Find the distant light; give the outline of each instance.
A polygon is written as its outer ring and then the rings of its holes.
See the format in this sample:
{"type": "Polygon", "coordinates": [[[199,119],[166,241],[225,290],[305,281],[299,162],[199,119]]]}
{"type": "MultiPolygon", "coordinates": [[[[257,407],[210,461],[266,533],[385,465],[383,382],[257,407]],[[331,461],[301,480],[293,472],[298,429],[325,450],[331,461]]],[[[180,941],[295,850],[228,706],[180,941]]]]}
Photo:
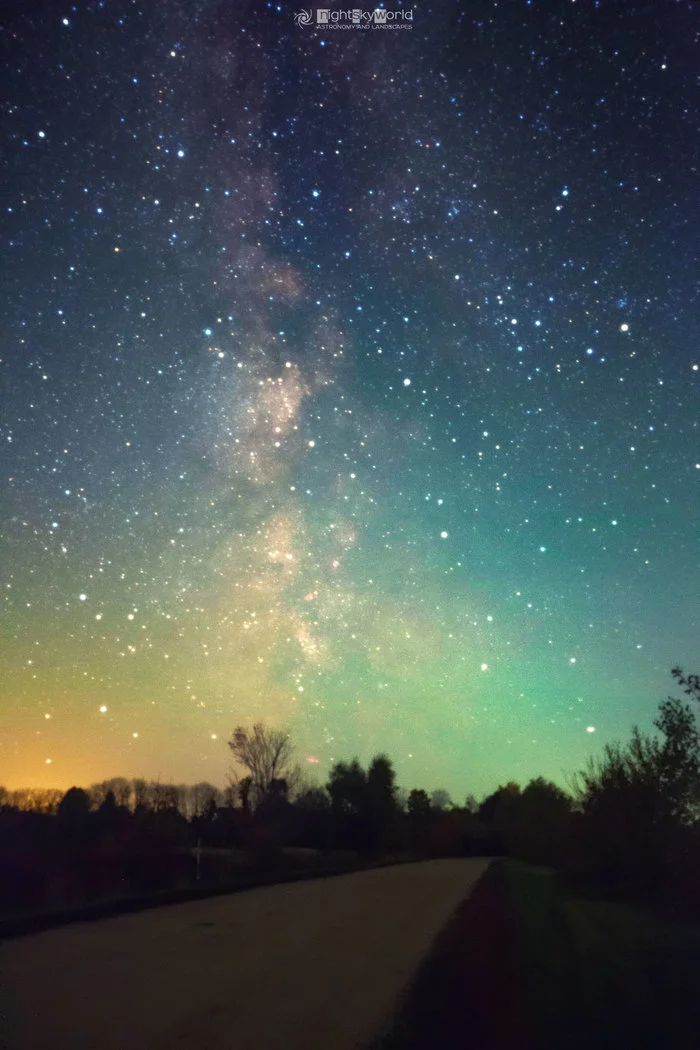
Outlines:
{"type": "Polygon", "coordinates": [[[547,551],[547,550],[546,546],[540,546],[539,549],[539,551],[543,553],[547,551]]]}
{"type": "Polygon", "coordinates": [[[213,333],[211,328],[205,328],[203,331],[206,336],[211,336],[213,333]]]}
{"type": "Polygon", "coordinates": [[[69,26],[70,23],[68,18],[66,17],[65,16],[62,20],[62,24],[65,26],[69,26]]]}
{"type": "Polygon", "coordinates": [[[594,352],[593,348],[587,348],[586,350],[586,354],[589,355],[593,355],[594,353],[594,352]]]}
{"type": "Polygon", "coordinates": [[[85,601],[87,600],[87,596],[85,593],[81,593],[79,596],[79,600],[81,601],[85,601]]]}
{"type": "Polygon", "coordinates": [[[595,732],[595,727],[591,726],[588,726],[586,731],[589,733],[591,733],[595,732]]]}
{"type": "Polygon", "coordinates": [[[308,443],[308,447],[310,448],[314,448],[315,446],[315,441],[313,440],[309,440],[308,443]]]}
{"type": "Polygon", "coordinates": [[[480,668],[482,672],[484,672],[488,670],[488,666],[486,663],[482,663],[480,668]]]}
{"type": "Polygon", "coordinates": [[[561,194],[563,197],[567,197],[569,195],[569,191],[566,187],[562,190],[561,194]]]}
{"type": "Polygon", "coordinates": [[[629,325],[626,323],[624,323],[620,325],[620,331],[625,332],[629,331],[629,325]]]}
{"type": "Polygon", "coordinates": [[[312,197],[317,198],[320,196],[320,191],[316,189],[315,188],[312,192],[312,197]]]}
{"type": "Polygon", "coordinates": [[[569,661],[571,664],[575,664],[576,663],[576,659],[575,657],[571,657],[569,660],[569,661]]]}
{"type": "Polygon", "coordinates": [[[178,149],[177,156],[180,158],[184,158],[185,154],[185,151],[181,149],[179,151],[178,149]]]}
{"type": "Polygon", "coordinates": [[[448,532],[444,530],[440,533],[441,538],[445,539],[448,538],[448,532]]]}
{"type": "Polygon", "coordinates": [[[138,732],[134,732],[133,734],[132,732],[132,736],[134,739],[138,738],[139,735],[138,732]]]}
{"type": "Polygon", "coordinates": [[[101,705],[99,709],[100,712],[102,713],[106,713],[107,711],[107,706],[105,705],[101,705]]]}
{"type": "Polygon", "coordinates": [[[411,379],[409,378],[404,378],[403,383],[404,386],[407,387],[411,385],[411,379]]]}
{"type": "Polygon", "coordinates": [[[38,137],[42,139],[43,139],[46,137],[46,133],[42,130],[41,129],[38,133],[38,137]]]}

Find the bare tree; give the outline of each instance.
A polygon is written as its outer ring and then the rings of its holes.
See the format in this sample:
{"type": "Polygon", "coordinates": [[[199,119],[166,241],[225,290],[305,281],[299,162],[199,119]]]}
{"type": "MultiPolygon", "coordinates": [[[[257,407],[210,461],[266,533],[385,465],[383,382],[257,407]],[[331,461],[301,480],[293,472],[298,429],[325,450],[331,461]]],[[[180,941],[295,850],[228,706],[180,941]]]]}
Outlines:
{"type": "Polygon", "coordinates": [[[109,784],[109,788],[114,794],[117,805],[126,808],[130,806],[132,794],[132,789],[130,781],[123,777],[115,777],[110,779],[109,784]]]}
{"type": "Polygon", "coordinates": [[[155,812],[167,810],[174,810],[178,808],[179,796],[178,787],[172,784],[163,784],[159,780],[153,782],[149,785],[151,791],[152,807],[155,812]]]}
{"type": "Polygon", "coordinates": [[[128,807],[131,799],[132,790],[130,781],[122,777],[114,777],[91,785],[87,790],[92,809],[96,810],[103,804],[110,791],[114,794],[116,803],[120,806],[128,807]]]}
{"type": "Polygon", "coordinates": [[[215,786],[208,782],[199,782],[192,787],[192,799],[195,816],[201,816],[213,806],[218,806],[221,801],[221,792],[215,786]]]}
{"type": "MultiPolygon", "coordinates": [[[[251,733],[241,725],[235,728],[232,739],[228,742],[238,766],[245,769],[250,779],[250,793],[249,798],[254,809],[269,796],[274,781],[285,780],[288,791],[298,774],[292,763],[293,749],[288,732],[267,727],[261,722],[256,722],[251,733]]],[[[236,770],[236,781],[240,783],[241,779],[236,770]]]]}
{"type": "Polygon", "coordinates": [[[51,814],[55,814],[65,793],[59,789],[47,788],[25,788],[12,791],[9,795],[9,804],[23,811],[30,811],[51,814]]]}

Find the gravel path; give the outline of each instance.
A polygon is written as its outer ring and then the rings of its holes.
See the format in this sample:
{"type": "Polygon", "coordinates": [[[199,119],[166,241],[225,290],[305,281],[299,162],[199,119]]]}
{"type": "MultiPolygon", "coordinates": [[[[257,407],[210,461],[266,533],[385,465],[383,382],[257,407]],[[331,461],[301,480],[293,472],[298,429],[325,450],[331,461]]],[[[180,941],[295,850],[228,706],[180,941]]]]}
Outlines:
{"type": "Polygon", "coordinates": [[[0,946],[0,1045],[5,1050],[306,1050],[349,1050],[363,1046],[382,1028],[398,996],[452,912],[471,891],[489,861],[452,859],[383,868],[336,877],[262,888],[54,930],[8,942],[0,946]]]}

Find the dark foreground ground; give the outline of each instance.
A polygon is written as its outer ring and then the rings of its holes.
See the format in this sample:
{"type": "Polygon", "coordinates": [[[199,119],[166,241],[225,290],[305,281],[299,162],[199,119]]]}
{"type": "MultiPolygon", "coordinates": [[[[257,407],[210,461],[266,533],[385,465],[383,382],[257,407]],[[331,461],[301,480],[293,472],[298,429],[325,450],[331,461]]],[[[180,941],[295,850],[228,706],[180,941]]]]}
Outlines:
{"type": "Polygon", "coordinates": [[[372,1050],[596,1050],[695,1050],[700,1044],[700,928],[668,922],[641,909],[603,899],[595,899],[571,888],[551,871],[511,861],[495,861],[470,896],[458,907],[399,1001],[399,1009],[388,1032],[374,1042],[372,1050]]]}
{"type": "Polygon", "coordinates": [[[304,1050],[348,1050],[365,1046],[385,1027],[397,1000],[445,924],[488,866],[488,860],[441,860],[382,868],[331,878],[275,886],[56,929],[6,942],[0,946],[0,1045],[5,1050],[304,1050]]]}
{"type": "Polygon", "coordinates": [[[535,1050],[530,1035],[530,1023],[524,1003],[521,976],[517,963],[516,912],[509,895],[504,862],[494,861],[469,896],[462,901],[435,941],[432,949],[399,999],[393,1020],[371,1045],[371,1050],[535,1050]]]}

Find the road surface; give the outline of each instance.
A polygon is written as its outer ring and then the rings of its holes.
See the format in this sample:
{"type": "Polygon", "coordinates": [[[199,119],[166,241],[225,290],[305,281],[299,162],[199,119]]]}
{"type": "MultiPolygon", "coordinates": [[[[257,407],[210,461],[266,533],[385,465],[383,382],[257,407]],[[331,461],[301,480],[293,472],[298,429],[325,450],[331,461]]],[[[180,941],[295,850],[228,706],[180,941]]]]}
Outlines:
{"type": "Polygon", "coordinates": [[[0,1046],[5,1050],[353,1050],[365,1046],[385,1024],[399,995],[454,909],[469,893],[489,863],[481,859],[449,859],[377,869],[335,877],[266,887],[43,932],[0,945],[0,1046]]]}

